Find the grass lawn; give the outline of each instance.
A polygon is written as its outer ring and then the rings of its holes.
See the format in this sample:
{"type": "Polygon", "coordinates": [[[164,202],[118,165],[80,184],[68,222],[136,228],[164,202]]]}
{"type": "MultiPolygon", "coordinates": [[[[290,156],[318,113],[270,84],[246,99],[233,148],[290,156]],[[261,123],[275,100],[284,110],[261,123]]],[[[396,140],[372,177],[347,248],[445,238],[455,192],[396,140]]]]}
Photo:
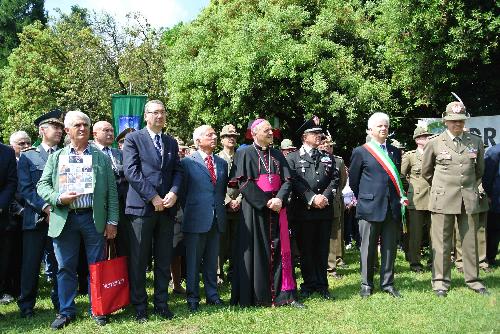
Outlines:
{"type": "MultiPolygon", "coordinates": [[[[151,314],[149,322],[139,325],[133,320],[134,312],[130,307],[111,316],[109,325],[99,328],[87,314],[88,304],[87,297],[77,297],[78,319],[60,332],[67,333],[239,333],[500,333],[500,307],[498,301],[500,294],[500,267],[488,274],[481,272],[481,276],[492,294],[488,297],[481,296],[465,287],[463,276],[454,269],[452,273],[452,287],[447,298],[439,299],[432,293],[430,283],[431,275],[429,271],[421,275],[410,272],[401,252],[398,253],[395,283],[397,287],[403,295],[403,299],[396,299],[376,289],[375,294],[365,301],[358,296],[359,284],[358,251],[348,251],[346,257],[349,268],[340,271],[346,276],[340,280],[330,278],[330,290],[337,298],[333,301],[326,301],[315,295],[303,302],[308,306],[306,310],[293,309],[288,307],[272,308],[248,308],[230,307],[218,308],[201,304],[199,314],[189,315],[183,297],[172,296],[169,305],[176,316],[173,321],[165,321],[151,314]]],[[[49,288],[46,283],[42,283],[41,295],[36,306],[36,316],[31,320],[21,319],[15,303],[5,306],[0,306],[0,312],[4,314],[4,318],[0,320],[0,333],[47,333],[52,332],[49,327],[55,316],[49,297],[49,288]]],[[[227,302],[230,297],[229,286],[223,286],[220,296],[227,302]]]]}

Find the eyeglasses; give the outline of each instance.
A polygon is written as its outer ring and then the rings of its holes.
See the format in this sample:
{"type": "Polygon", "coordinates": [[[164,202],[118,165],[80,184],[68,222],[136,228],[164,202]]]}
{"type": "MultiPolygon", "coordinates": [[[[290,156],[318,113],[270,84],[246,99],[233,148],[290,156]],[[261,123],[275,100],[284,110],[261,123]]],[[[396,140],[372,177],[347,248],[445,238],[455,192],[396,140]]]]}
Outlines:
{"type": "Polygon", "coordinates": [[[29,141],[20,141],[22,142],[18,142],[17,145],[20,146],[30,146],[31,144],[31,142],[29,141]]]}
{"type": "Polygon", "coordinates": [[[155,111],[153,112],[147,112],[145,113],[150,114],[154,116],[155,117],[161,116],[165,115],[165,111],[155,111]]]}

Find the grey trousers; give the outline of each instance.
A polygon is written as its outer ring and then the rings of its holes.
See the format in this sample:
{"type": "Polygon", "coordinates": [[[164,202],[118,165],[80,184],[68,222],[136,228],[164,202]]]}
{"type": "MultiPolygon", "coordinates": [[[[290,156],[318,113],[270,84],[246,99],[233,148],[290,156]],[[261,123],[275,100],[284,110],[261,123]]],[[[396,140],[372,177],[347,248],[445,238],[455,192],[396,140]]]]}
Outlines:
{"type": "Polygon", "coordinates": [[[399,233],[398,222],[392,219],[390,211],[389,210],[386,219],[382,222],[372,222],[361,219],[359,221],[359,229],[361,240],[361,244],[360,251],[361,257],[360,261],[361,265],[361,286],[368,286],[373,289],[374,286],[373,281],[375,261],[377,253],[377,246],[380,237],[381,247],[380,285],[382,290],[394,285],[394,267],[396,255],[398,237],[399,233]]]}

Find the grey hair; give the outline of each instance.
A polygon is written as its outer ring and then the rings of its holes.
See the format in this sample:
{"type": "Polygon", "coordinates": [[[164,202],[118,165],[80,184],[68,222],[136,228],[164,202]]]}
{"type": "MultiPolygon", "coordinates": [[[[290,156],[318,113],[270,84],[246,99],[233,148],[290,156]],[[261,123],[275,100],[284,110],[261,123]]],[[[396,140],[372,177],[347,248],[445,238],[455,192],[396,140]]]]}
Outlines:
{"type": "Polygon", "coordinates": [[[71,110],[73,111],[68,111],[65,116],[64,123],[65,128],[69,128],[73,126],[75,123],[75,121],[80,119],[85,121],[88,126],[90,127],[91,123],[90,118],[84,113],[78,110],[71,110]]]}
{"type": "Polygon", "coordinates": [[[156,104],[161,105],[165,110],[165,107],[162,101],[158,100],[149,100],[145,105],[144,109],[144,113],[147,113],[149,110],[151,106],[151,105],[156,104]]]}
{"type": "Polygon", "coordinates": [[[386,121],[388,126],[390,125],[390,120],[388,115],[384,113],[380,112],[375,112],[377,113],[372,114],[368,120],[368,129],[372,129],[373,126],[376,121],[382,120],[386,121]]]}
{"type": "Polygon", "coordinates": [[[198,146],[197,140],[201,138],[206,132],[208,129],[212,128],[212,126],[205,124],[204,124],[195,129],[193,133],[193,139],[194,145],[195,145],[197,149],[199,145],[198,146]]]}
{"type": "Polygon", "coordinates": [[[22,131],[17,131],[11,134],[10,138],[9,139],[10,145],[18,144],[16,142],[16,141],[22,138],[27,138],[31,140],[31,139],[28,134],[24,131],[20,130],[22,131]]]}
{"type": "Polygon", "coordinates": [[[253,128],[251,128],[251,134],[254,135],[256,134],[259,129],[263,126],[263,124],[267,123],[270,124],[270,122],[266,120],[263,121],[253,128]]]}

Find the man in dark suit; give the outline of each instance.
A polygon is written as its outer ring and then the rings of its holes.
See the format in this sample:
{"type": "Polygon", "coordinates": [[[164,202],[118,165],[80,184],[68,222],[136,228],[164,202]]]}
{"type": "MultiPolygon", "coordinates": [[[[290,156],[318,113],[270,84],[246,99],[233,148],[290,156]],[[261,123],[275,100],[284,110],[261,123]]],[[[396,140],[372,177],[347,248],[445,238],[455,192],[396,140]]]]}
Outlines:
{"type": "Polygon", "coordinates": [[[401,188],[401,183],[395,184],[399,179],[399,173],[401,160],[400,151],[386,142],[389,129],[389,116],[383,113],[374,113],[368,121],[368,133],[371,138],[370,142],[353,150],[349,172],[349,184],[358,200],[356,216],[359,220],[359,227],[361,239],[361,288],[360,295],[364,298],[372,295],[374,268],[378,242],[381,238],[381,252],[380,283],[382,290],[395,297],[401,296],[394,286],[394,267],[401,214],[401,197],[404,193],[401,188]],[[385,168],[391,171],[391,176],[385,168]]]}
{"type": "Polygon", "coordinates": [[[151,247],[154,241],[154,312],[166,319],[171,319],[173,314],[168,307],[168,286],[170,278],[170,266],[173,242],[174,220],[176,212],[175,204],[177,200],[177,195],[182,182],[182,172],[178,152],[178,145],[174,138],[162,132],[166,118],[164,104],[158,100],[152,100],[145,104],[144,118],[147,124],[145,128],[127,135],[123,146],[124,170],[125,177],[129,183],[125,213],[129,215],[131,223],[130,240],[129,276],[131,289],[131,301],[135,308],[137,322],[144,322],[148,320],[147,309],[146,270],[151,247]]]}
{"type": "Polygon", "coordinates": [[[331,220],[333,216],[333,203],[339,180],[339,174],[335,167],[335,161],[333,155],[318,149],[321,142],[323,132],[319,124],[319,119],[315,116],[307,121],[299,130],[302,134],[303,145],[299,150],[288,154],[286,158],[292,172],[293,195],[290,206],[291,212],[290,216],[296,221],[298,244],[301,255],[301,270],[304,281],[301,285],[301,297],[308,298],[312,293],[317,292],[325,299],[332,298],[328,290],[327,270],[331,224],[331,220]]]}
{"type": "Polygon", "coordinates": [[[496,263],[496,258],[498,251],[498,247],[500,240],[500,144],[496,144],[488,149],[485,154],[485,167],[482,179],[483,188],[488,196],[491,200],[489,213],[488,214],[486,230],[486,256],[488,263],[493,267],[496,263]]]}
{"type": "Polygon", "coordinates": [[[125,202],[128,189],[128,183],[125,178],[123,170],[123,158],[121,150],[111,147],[114,141],[114,130],[111,124],[106,121],[97,121],[93,127],[93,131],[94,145],[105,153],[110,159],[112,168],[115,176],[117,187],[119,203],[119,209],[120,219],[117,230],[116,245],[118,256],[129,256],[129,234],[128,230],[130,225],[125,215],[125,202]]]}
{"type": "MultiPolygon", "coordinates": [[[[9,208],[14,198],[16,192],[18,179],[17,178],[17,166],[15,153],[13,149],[5,145],[0,143],[0,168],[0,253],[4,254],[7,250],[4,248],[8,246],[8,234],[4,233],[5,225],[9,220],[9,208]]],[[[8,264],[5,258],[0,257],[0,280],[4,281],[7,276],[8,264]]]]}
{"type": "Polygon", "coordinates": [[[202,125],[193,132],[193,140],[198,149],[195,153],[180,161],[184,171],[183,193],[181,203],[184,214],[182,229],[186,251],[186,294],[188,307],[191,312],[197,311],[199,306],[199,276],[201,262],[203,269],[203,278],[207,304],[222,305],[222,302],[217,291],[217,262],[219,251],[220,234],[224,232],[226,221],[226,213],[224,203],[228,179],[227,163],[221,158],[212,153],[217,145],[217,136],[213,128],[208,125],[202,125]]]}
{"type": "MultiPolygon", "coordinates": [[[[30,318],[34,315],[33,311],[38,293],[38,285],[40,266],[46,245],[50,244],[48,257],[55,257],[51,238],[47,236],[51,205],[44,200],[37,194],[36,185],[42,174],[49,155],[57,150],[62,136],[64,125],[61,119],[62,113],[59,109],[55,109],[38,118],[35,122],[42,140],[40,145],[24,152],[20,157],[18,164],[19,192],[25,200],[25,208],[23,218],[23,242],[21,282],[21,293],[17,303],[22,317],[30,318]]],[[[59,312],[59,303],[57,289],[56,269],[51,278],[54,285],[50,295],[55,310],[59,312]]]]}

